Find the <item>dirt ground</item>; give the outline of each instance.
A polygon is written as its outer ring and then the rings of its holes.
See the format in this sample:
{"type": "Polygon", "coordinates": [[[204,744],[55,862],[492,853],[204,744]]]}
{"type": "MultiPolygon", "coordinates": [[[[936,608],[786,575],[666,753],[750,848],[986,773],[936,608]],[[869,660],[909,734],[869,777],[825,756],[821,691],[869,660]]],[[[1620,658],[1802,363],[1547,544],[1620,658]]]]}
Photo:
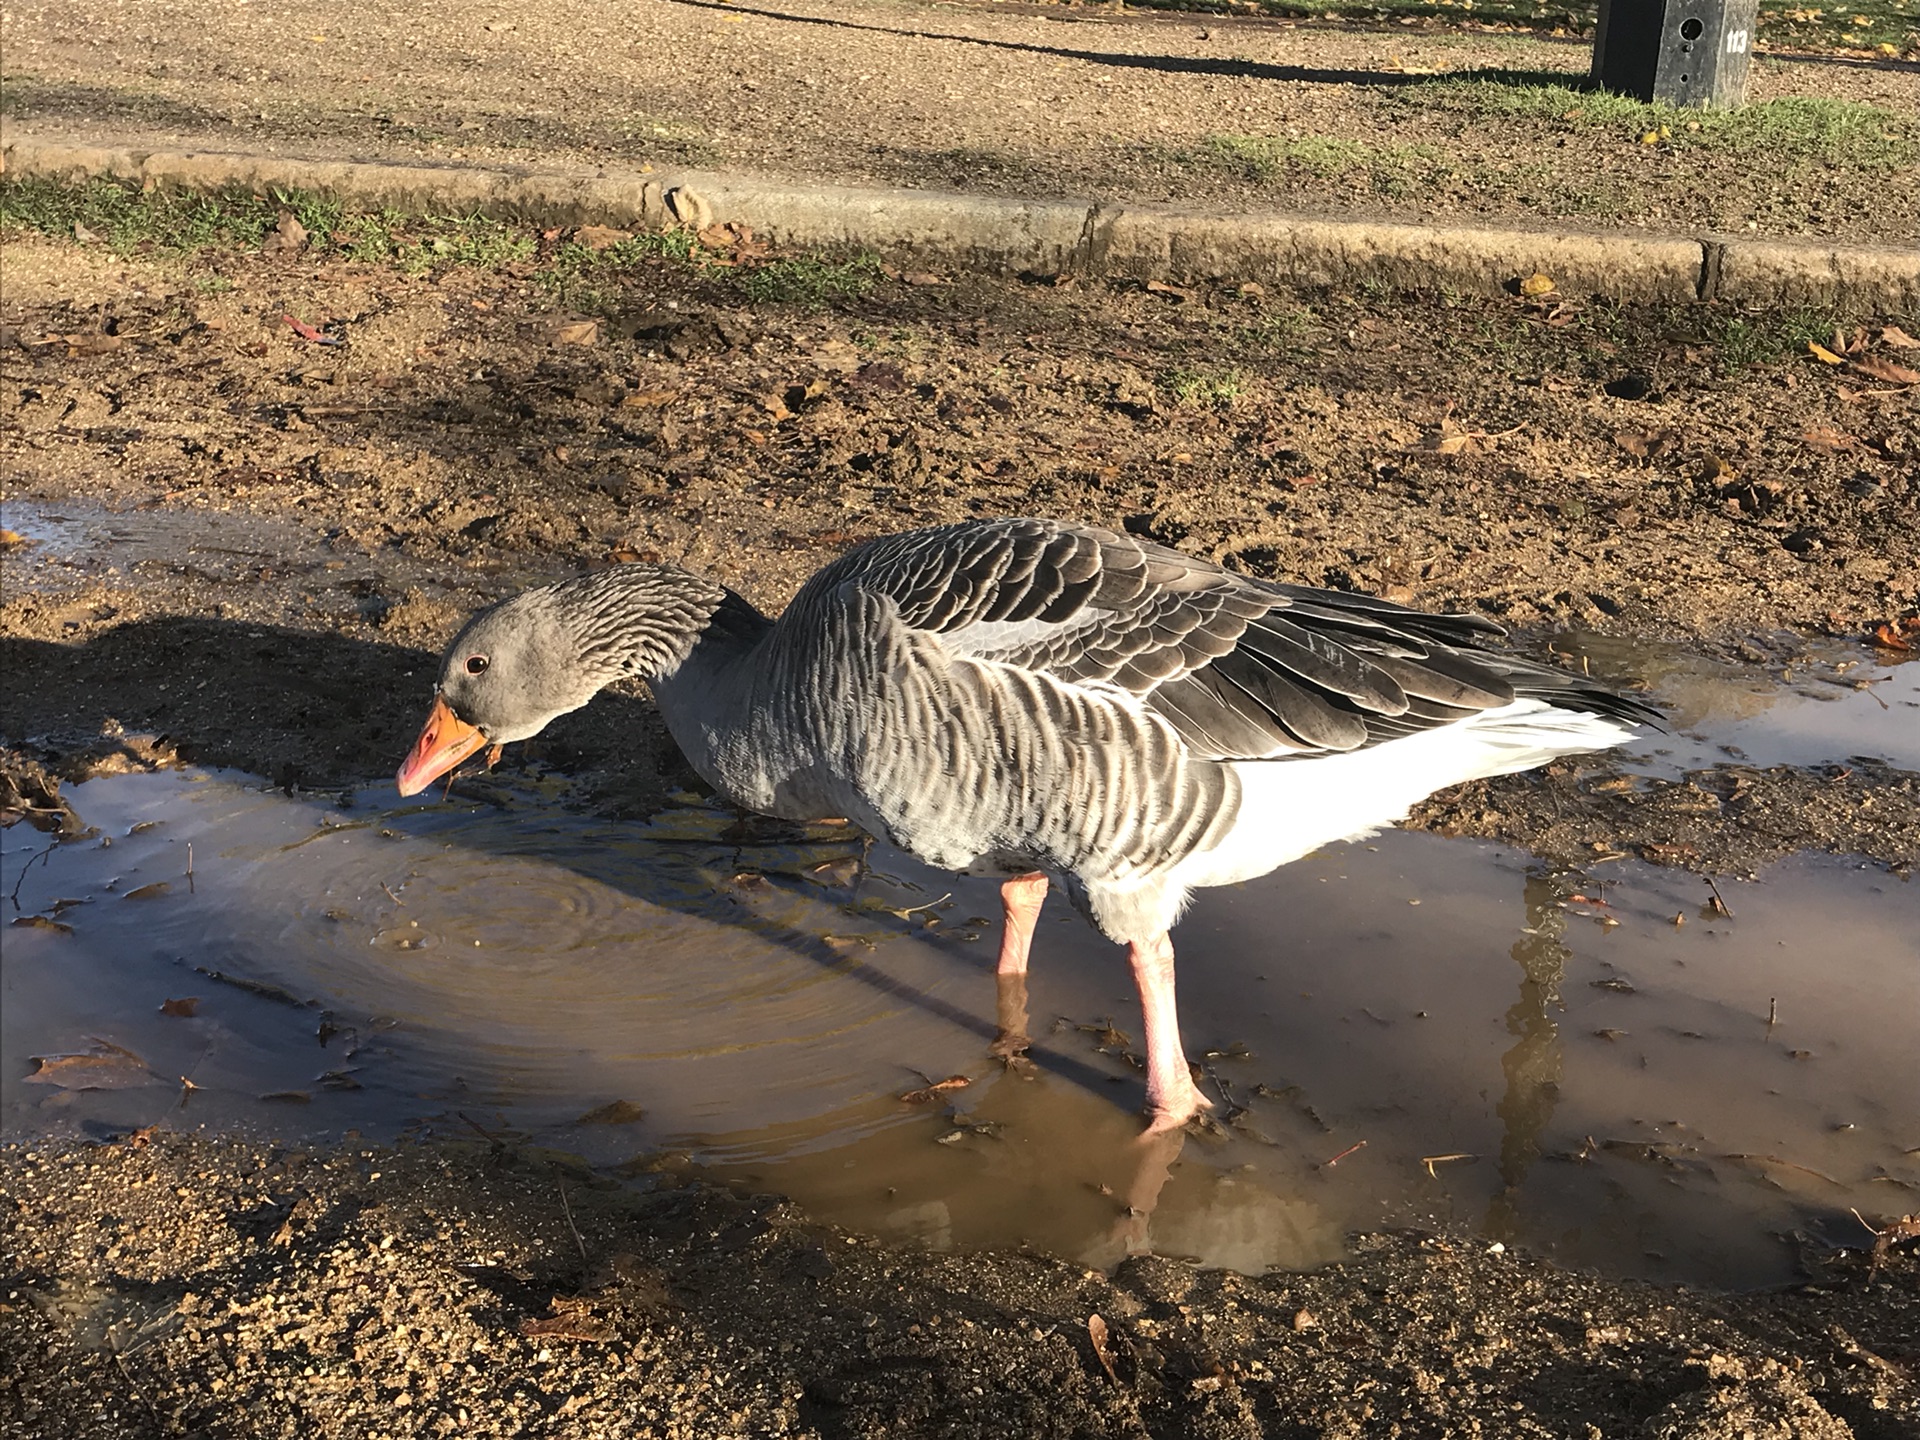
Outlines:
{"type": "MultiPolygon", "coordinates": [[[[437,649],[470,606],[531,581],[635,555],[689,564],[775,609],[807,572],[858,538],[974,514],[1033,512],[1121,525],[1252,570],[1500,616],[1528,649],[1574,647],[1582,631],[1659,638],[1778,671],[1822,636],[1863,640],[1920,612],[1920,406],[1858,360],[1901,361],[1911,318],[1790,317],[1533,300],[1130,288],[834,268],[658,260],[555,283],[564,235],[506,263],[402,269],[304,254],[143,256],[14,233],[0,258],[0,428],[7,454],[0,736],[31,800],[30,762],[69,777],[174,758],[239,766],[299,787],[385,784],[421,718],[437,649]],[[760,300],[752,276],[785,276],[800,300],[760,300]],[[1840,366],[1808,354],[1807,332],[1854,350],[1840,366]],[[286,315],[344,343],[302,340],[286,315]]],[[[1914,1256],[1807,1253],[1807,1285],[1785,1295],[1715,1296],[1579,1277],[1459,1236],[1373,1235],[1335,1269],[1254,1280],[1140,1260],[1109,1279],[1034,1254],[950,1258],[902,1253],[818,1229],[775,1199],[612,1184],[513,1148],[289,1151],[265,1141],[159,1136],[19,1142],[0,1152],[5,1435],[1390,1435],[1905,1437],[1920,1426],[1914,1256]]],[[[1727,870],[1814,845],[1910,865],[1920,829],[1915,777],[1879,766],[1821,773],[1724,767],[1627,793],[1592,766],[1442,797],[1423,822],[1552,848],[1624,841],[1727,870]]],[[[631,700],[571,716],[532,756],[575,777],[574,803],[640,814],[688,778],[645,705],[631,700]]]]}
{"type": "Polygon", "coordinates": [[[8,133],[429,162],[719,169],[780,177],[1008,194],[1573,225],[1577,227],[1774,233],[1899,243],[1920,234],[1920,55],[1773,53],[1755,59],[1751,99],[1812,103],[1811,111],[1666,118],[1580,93],[1592,41],[1567,34],[1492,34],[1425,21],[1374,25],[1133,12],[1115,6],[1037,7],[893,0],[572,4],[561,10],[447,0],[342,10],[322,0],[263,5],[144,2],[107,9],[60,0],[25,0],[2,17],[8,133]],[[1833,101],[1877,108],[1840,113],[1833,101]]]}
{"type": "Polygon", "coordinates": [[[1877,1272],[1861,1252],[1809,1258],[1808,1284],[1787,1295],[1719,1296],[1590,1279],[1472,1242],[1409,1233],[1358,1236],[1351,1260],[1319,1272],[1252,1279],[1155,1258],[1128,1260],[1112,1278],[1031,1253],[951,1257],[893,1250],[813,1225],[782,1201],[660,1181],[652,1190],[611,1184],[506,1148],[352,1149],[320,1154],[264,1144],[164,1135],[89,1149],[34,1143],[0,1148],[0,1253],[6,1291],[0,1310],[0,1432],[9,1437],[626,1436],[1023,1437],[1239,1440],[1293,1436],[1645,1437],[1676,1440],[1900,1440],[1920,1425],[1912,1371],[1920,1312],[1920,1255],[1892,1249],[1877,1272]]]}

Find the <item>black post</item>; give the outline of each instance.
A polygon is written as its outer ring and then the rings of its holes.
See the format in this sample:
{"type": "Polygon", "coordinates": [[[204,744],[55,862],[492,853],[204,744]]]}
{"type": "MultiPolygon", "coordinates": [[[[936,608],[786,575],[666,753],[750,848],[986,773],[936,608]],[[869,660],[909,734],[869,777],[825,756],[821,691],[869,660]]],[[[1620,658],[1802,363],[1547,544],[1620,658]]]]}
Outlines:
{"type": "Polygon", "coordinates": [[[1684,107],[1731,109],[1744,103],[1752,40],[1758,16],[1758,0],[1600,0],[1592,75],[1599,86],[1649,102],[1657,101],[1684,107]]]}

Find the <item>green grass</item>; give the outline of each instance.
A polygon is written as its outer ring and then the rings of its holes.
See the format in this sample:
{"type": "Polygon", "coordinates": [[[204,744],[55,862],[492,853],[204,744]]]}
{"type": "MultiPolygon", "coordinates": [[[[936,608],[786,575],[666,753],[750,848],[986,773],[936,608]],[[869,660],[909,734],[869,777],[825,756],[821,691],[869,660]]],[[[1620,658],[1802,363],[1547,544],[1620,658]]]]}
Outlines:
{"type": "Polygon", "coordinates": [[[720,272],[720,276],[751,302],[792,304],[817,310],[837,301],[858,300],[870,293],[885,274],[875,255],[863,253],[839,259],[813,256],[779,260],[720,272]]]}
{"type": "Polygon", "coordinates": [[[554,306],[590,314],[614,314],[624,303],[628,280],[635,271],[658,264],[693,265],[699,247],[693,236],[686,230],[636,236],[596,250],[574,242],[561,245],[546,264],[534,272],[533,281],[546,292],[554,306]]]}
{"type": "Polygon", "coordinates": [[[1719,309],[1704,315],[1703,339],[1717,350],[1727,370],[1745,369],[1805,354],[1810,341],[1829,345],[1840,318],[1833,309],[1810,306],[1799,306],[1776,312],[1744,313],[1719,309]]]}
{"type": "Polygon", "coordinates": [[[1289,138],[1228,134],[1206,136],[1200,148],[1172,152],[1168,158],[1226,172],[1258,184],[1271,184],[1291,179],[1340,180],[1385,198],[1399,198],[1452,177],[1455,168],[1438,148],[1420,144],[1383,146],[1338,137],[1308,136],[1289,138]]]}
{"type": "Polygon", "coordinates": [[[257,250],[275,228],[282,213],[291,213],[308,233],[307,254],[395,266],[412,274],[455,265],[496,266],[530,258],[537,248],[533,235],[520,228],[479,216],[408,216],[389,211],[376,214],[349,213],[336,201],[308,193],[274,189],[263,195],[238,187],[207,194],[158,189],[144,193],[137,186],[99,178],[75,185],[37,178],[0,181],[0,230],[25,230],[74,240],[83,230],[120,256],[141,253],[183,256],[257,250]]]}
{"type": "Polygon", "coordinates": [[[596,251],[577,244],[563,245],[533,277],[558,306],[588,313],[613,314],[622,304],[627,276],[640,267],[665,263],[700,269],[710,281],[730,288],[754,304],[788,304],[817,310],[837,301],[861,299],[885,276],[877,256],[865,253],[842,258],[806,256],[730,266],[716,265],[688,231],[640,235],[596,251]]]}
{"type": "MultiPolygon", "coordinates": [[[[260,195],[242,188],[207,194],[160,190],[100,178],[76,184],[29,178],[0,180],[0,234],[27,232],[103,245],[118,255],[155,255],[199,259],[257,252],[287,212],[308,232],[307,255],[422,274],[458,267],[493,269],[528,265],[541,255],[541,240],[532,228],[477,216],[414,216],[393,211],[355,212],[316,194],[277,190],[260,195]]],[[[609,315],[623,306],[636,271],[661,264],[689,267],[751,302],[816,308],[867,296],[886,274],[876,255],[807,255],[723,265],[687,231],[639,234],[598,250],[573,242],[562,244],[529,273],[555,307],[609,315]]],[[[205,293],[221,293],[233,283],[216,273],[201,273],[193,282],[205,293]]]]}
{"type": "Polygon", "coordinates": [[[1290,138],[1227,134],[1206,136],[1203,158],[1255,181],[1266,182],[1294,173],[1324,179],[1363,170],[1378,182],[1381,178],[1399,179],[1446,168],[1445,158],[1438,150],[1426,145],[1380,146],[1343,138],[1310,135],[1290,138]]]}
{"type": "Polygon", "coordinates": [[[1571,77],[1566,84],[1517,85],[1463,76],[1407,87],[1395,93],[1395,100],[1411,109],[1438,109],[1494,119],[1511,118],[1551,123],[1578,129],[1608,129],[1626,138],[1666,129],[1662,144],[1742,155],[1816,161],[1857,170],[1878,171],[1895,169],[1920,159],[1920,120],[1878,106],[1814,97],[1789,97],[1725,111],[1692,110],[1644,103],[1607,92],[1583,89],[1571,77]]]}
{"type": "Polygon", "coordinates": [[[1168,372],[1163,383],[1178,405],[1199,408],[1229,408],[1246,393],[1247,377],[1240,370],[1232,368],[1207,368],[1176,366],[1168,372]]]}
{"type": "MultiPolygon", "coordinates": [[[[1272,15],[1314,18],[1331,17],[1365,23],[1394,22],[1411,17],[1470,25],[1506,25],[1538,31],[1591,35],[1599,12],[1596,0],[1563,0],[1559,3],[1542,3],[1538,0],[1336,0],[1330,4],[1311,0],[1129,0],[1139,7],[1223,14],[1272,15]]],[[[1863,0],[1856,4],[1768,5],[1759,12],[1757,41],[1762,48],[1824,50],[1864,50],[1886,55],[1920,56],[1920,0],[1863,0]]]]}

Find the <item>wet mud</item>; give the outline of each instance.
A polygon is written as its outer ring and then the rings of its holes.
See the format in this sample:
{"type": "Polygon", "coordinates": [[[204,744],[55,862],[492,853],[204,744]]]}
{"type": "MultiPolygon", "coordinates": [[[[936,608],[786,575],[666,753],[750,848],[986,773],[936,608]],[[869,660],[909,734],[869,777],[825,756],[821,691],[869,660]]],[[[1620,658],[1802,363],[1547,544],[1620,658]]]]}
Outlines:
{"type": "Polygon", "coordinates": [[[0,726],[9,922],[6,1056],[4,1424],[22,1434],[1253,1434],[1510,1433],[1896,1436],[1916,1427],[1913,1256],[1869,1233],[1918,1208],[1894,1042],[1919,825],[1908,621],[1920,604],[1910,396],[1866,390],[1801,354],[1732,364],[1715,313],[1333,295],[1169,294],[950,277],[888,279],[837,303],[753,303],[716,272],[661,262],[559,298],[527,267],[426,273],[248,257],[166,261],[10,239],[0,341],[7,462],[0,726]],[[807,878],[846,857],[777,836],[783,859],[727,846],[671,875],[642,855],[649,826],[716,825],[642,693],[608,694],[439,806],[397,813],[388,780],[425,707],[435,651],[471,607],[526,584],[636,555],[707,570],[773,610],[811,569],[860,537],[969,515],[1022,510],[1113,523],[1253,570],[1502,617],[1523,648],[1651,689],[1675,727],[1641,746],[1435,797],[1405,834],[1291,867],[1283,891],[1223,894],[1190,943],[1231,961],[1296,892],[1353,886],[1355,911],[1288,961],[1296,994],[1338,948],[1361,944],[1380,992],[1274,1008],[1278,1047],[1238,1059],[1247,975],[1194,1002],[1243,1125],[1166,1163],[1129,1160],[1125,975],[1067,923],[1035,975],[1036,1079],[980,1069],[992,1004],[971,892],[909,922],[952,886],[807,878]],[[653,996],[688,1032],[621,1044],[607,975],[565,970],[644,901],[686,925],[653,996]],[[757,1058],[699,1032],[698,964],[737,952],[738,1000],[768,1005],[757,1058]],[[498,950],[557,910],[574,939],[462,993],[452,951],[498,950]],[[186,785],[299,833],[205,840],[187,863],[186,785]],[[1457,999],[1491,1093],[1418,1039],[1453,976],[1480,975],[1457,999]],[[1686,1132],[1648,1069],[1755,1105],[1686,1132]],[[1828,951],[1866,957],[1837,997],[1758,981],[1828,951]],[[742,935],[809,935],[823,947],[757,976],[742,935]],[[515,893],[510,865],[592,854],[558,890],[515,893]],[[1666,1232],[1592,1224],[1594,1195],[1635,1214],[1683,1195],[1666,1232]],[[68,943],[95,948],[94,994],[49,982],[68,943]],[[965,1069],[979,1084],[904,1110],[897,1095],[965,1069]],[[1792,1289],[1744,1294],[1644,1286],[1634,1275],[1792,1289]],[[29,1085],[40,1055],[110,1083],[29,1085]],[[1471,1140],[1422,1143],[1449,1093],[1471,1140]],[[909,965],[895,992],[845,989],[885,962],[909,965]],[[302,343],[286,313],[331,326],[345,347],[302,343]],[[1034,1139],[1065,1123],[1077,1136],[1052,1166],[1034,1139]],[[246,870],[261,888],[220,911],[220,885],[246,870]],[[1616,928],[1658,959],[1609,963],[1616,928]],[[455,880],[501,896],[497,913],[462,905],[455,880]],[[1353,933],[1384,896],[1409,919],[1353,933]],[[1772,1108],[1741,1065],[1779,1065],[1772,1108]],[[557,1024],[488,1029],[549,1003],[557,1024]],[[1687,1266],[1720,1244],[1764,1259],[1687,1266]],[[1063,1218],[1025,1231],[995,1217],[1027,1210],[1063,1218]],[[362,845],[406,860],[341,869],[362,845]],[[1825,1003],[1818,1044],[1787,1034],[1825,1003]]]}

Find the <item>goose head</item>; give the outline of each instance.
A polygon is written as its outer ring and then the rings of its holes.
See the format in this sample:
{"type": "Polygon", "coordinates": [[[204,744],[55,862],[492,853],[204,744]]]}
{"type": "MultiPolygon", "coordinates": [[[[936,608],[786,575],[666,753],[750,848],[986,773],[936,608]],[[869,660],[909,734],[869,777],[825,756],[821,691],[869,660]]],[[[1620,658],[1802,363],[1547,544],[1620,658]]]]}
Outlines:
{"type": "Polygon", "coordinates": [[[402,796],[412,796],[484,748],[493,764],[503,745],[535,736],[557,717],[584,706],[602,687],[626,674],[658,679],[676,669],[697,640],[726,592],[712,583],[670,567],[634,564],[621,566],[522,593],[473,615],[443,653],[432,709],[396,780],[402,796]]]}

